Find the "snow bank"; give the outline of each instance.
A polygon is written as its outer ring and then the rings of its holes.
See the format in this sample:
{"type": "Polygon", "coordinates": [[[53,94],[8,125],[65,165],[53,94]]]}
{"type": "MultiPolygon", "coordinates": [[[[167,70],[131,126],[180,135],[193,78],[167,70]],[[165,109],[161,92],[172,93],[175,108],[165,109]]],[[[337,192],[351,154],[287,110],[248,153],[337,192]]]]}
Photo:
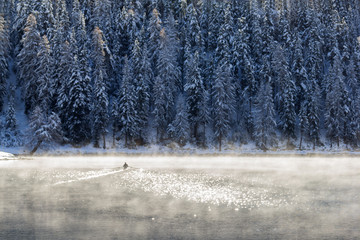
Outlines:
{"type": "Polygon", "coordinates": [[[15,159],[15,156],[13,154],[5,152],[1,152],[0,150],[0,160],[11,160],[15,159]]]}

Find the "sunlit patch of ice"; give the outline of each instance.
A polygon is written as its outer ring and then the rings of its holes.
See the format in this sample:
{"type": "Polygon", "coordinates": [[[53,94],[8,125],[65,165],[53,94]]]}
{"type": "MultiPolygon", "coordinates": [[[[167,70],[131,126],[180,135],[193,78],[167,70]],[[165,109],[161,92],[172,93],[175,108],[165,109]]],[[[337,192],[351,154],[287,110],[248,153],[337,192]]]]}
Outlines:
{"type": "Polygon", "coordinates": [[[164,196],[171,196],[177,199],[184,199],[195,202],[216,205],[222,205],[231,206],[235,209],[244,208],[251,209],[261,207],[278,207],[291,204],[290,194],[284,190],[268,183],[268,179],[247,179],[239,180],[231,177],[215,176],[203,173],[183,173],[179,174],[170,172],[139,170],[128,171],[121,175],[114,175],[120,177],[119,181],[112,183],[127,187],[131,190],[136,190],[140,189],[146,192],[151,192],[157,195],[164,196]]]}

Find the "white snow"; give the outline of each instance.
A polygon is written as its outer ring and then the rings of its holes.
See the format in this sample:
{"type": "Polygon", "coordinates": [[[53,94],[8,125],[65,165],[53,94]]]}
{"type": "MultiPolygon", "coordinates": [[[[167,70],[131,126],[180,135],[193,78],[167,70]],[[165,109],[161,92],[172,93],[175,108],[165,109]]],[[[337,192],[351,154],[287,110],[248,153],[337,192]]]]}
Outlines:
{"type": "Polygon", "coordinates": [[[0,160],[12,160],[16,158],[13,154],[6,152],[1,152],[0,150],[0,160]]]}

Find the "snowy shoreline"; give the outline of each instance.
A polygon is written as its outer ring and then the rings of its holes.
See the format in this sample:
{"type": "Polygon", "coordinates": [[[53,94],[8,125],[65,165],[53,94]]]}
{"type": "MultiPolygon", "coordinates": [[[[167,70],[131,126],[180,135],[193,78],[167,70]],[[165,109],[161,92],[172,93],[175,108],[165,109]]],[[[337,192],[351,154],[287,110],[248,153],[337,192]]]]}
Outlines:
{"type": "Polygon", "coordinates": [[[123,156],[181,156],[194,156],[205,157],[209,156],[220,157],[225,156],[252,157],[276,157],[297,156],[302,157],[325,156],[334,157],[339,156],[360,157],[360,151],[337,149],[321,149],[313,151],[314,150],[270,150],[265,152],[261,150],[253,149],[240,149],[224,150],[220,152],[213,148],[205,149],[173,149],[165,147],[154,146],[149,148],[143,147],[136,149],[117,148],[115,149],[101,149],[90,147],[77,148],[65,147],[61,147],[57,149],[49,150],[40,150],[33,155],[29,155],[29,150],[22,148],[16,148],[2,149],[5,151],[0,153],[0,160],[5,160],[9,159],[11,160],[17,157],[22,157],[26,158],[34,156],[34,157],[55,156],[123,156]]]}

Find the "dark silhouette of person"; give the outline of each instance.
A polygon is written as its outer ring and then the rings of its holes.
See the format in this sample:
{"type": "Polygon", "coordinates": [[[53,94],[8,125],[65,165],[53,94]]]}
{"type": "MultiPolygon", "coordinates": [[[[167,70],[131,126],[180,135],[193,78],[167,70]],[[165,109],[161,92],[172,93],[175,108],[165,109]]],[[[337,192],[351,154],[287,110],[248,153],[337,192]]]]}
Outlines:
{"type": "Polygon", "coordinates": [[[124,166],[123,164],[123,168],[125,171],[128,167],[128,164],[125,162],[124,166]]]}

